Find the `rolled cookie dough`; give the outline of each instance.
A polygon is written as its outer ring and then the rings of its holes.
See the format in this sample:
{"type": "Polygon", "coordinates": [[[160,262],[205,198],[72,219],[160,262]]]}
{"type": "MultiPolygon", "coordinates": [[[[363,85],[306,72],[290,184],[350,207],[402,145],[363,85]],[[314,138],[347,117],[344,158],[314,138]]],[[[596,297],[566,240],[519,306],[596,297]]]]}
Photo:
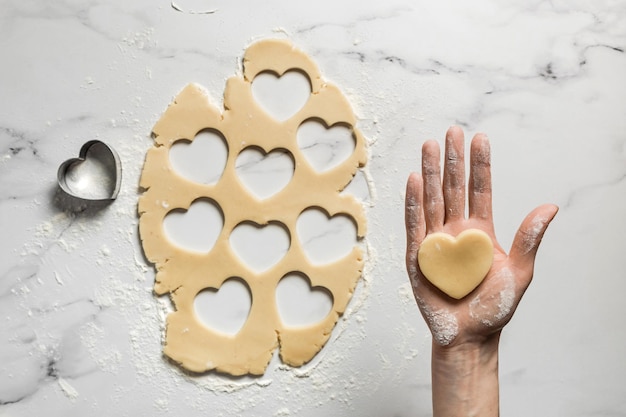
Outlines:
{"type": "Polygon", "coordinates": [[[456,238],[446,233],[440,232],[430,234],[423,240],[418,253],[418,264],[423,275],[434,285],[452,298],[461,299],[474,290],[483,280],[490,269],[493,262],[493,244],[491,238],[483,231],[476,229],[468,229],[459,234],[456,238]]]}
{"type": "Polygon", "coordinates": [[[299,366],[311,360],[328,340],[339,316],[343,313],[352,295],[363,268],[363,251],[357,246],[346,256],[330,264],[314,265],[307,259],[297,235],[296,222],[302,212],[313,207],[320,207],[331,217],[341,213],[355,220],[358,238],[364,237],[366,224],[362,205],[352,196],[339,194],[368,159],[364,139],[356,126],[356,118],[348,102],[337,87],[323,80],[315,63],[304,53],[283,40],[264,40],[250,46],[243,57],[243,75],[228,79],[224,94],[224,110],[214,106],[203,89],[193,84],[186,86],[153,128],[155,146],[148,150],[140,184],[146,190],[139,199],[140,231],[144,252],[157,270],[155,289],[156,294],[170,294],[176,310],[167,317],[164,353],[185,369],[195,372],[214,370],[235,375],[264,373],[275,349],[279,346],[282,361],[293,366],[299,366]],[[239,332],[232,337],[200,324],[192,304],[198,293],[207,288],[218,289],[229,278],[243,279],[250,290],[252,303],[247,320],[239,332]],[[208,253],[195,253],[181,249],[168,240],[163,229],[163,219],[172,210],[188,210],[191,204],[201,198],[212,200],[222,210],[224,223],[215,245],[208,253]],[[219,132],[227,143],[228,155],[224,171],[216,184],[194,183],[178,174],[171,166],[168,156],[171,146],[178,140],[192,141],[197,133],[206,129],[219,132]],[[294,272],[307,276],[313,287],[323,287],[332,294],[333,306],[327,317],[315,324],[303,327],[288,327],[281,321],[276,304],[276,286],[282,278],[294,272]],[[282,224],[290,236],[290,246],[285,256],[274,266],[262,272],[254,272],[236,256],[228,242],[232,230],[245,221],[259,225],[282,224]],[[237,156],[251,146],[268,153],[277,150],[289,152],[295,162],[292,180],[278,192],[261,200],[248,191],[234,169],[237,156]],[[291,70],[301,71],[310,80],[311,94],[305,104],[287,120],[278,121],[265,112],[254,99],[250,85],[258,74],[268,71],[280,76],[291,70]],[[296,135],[299,126],[309,120],[321,120],[328,128],[338,124],[350,127],[355,146],[352,154],[340,165],[322,173],[315,172],[298,146],[296,135]]]}

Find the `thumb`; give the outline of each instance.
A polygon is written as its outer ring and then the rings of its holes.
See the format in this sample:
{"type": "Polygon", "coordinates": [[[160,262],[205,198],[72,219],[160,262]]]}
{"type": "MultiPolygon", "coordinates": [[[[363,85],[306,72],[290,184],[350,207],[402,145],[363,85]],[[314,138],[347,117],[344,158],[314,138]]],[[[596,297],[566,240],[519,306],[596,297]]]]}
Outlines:
{"type": "Polygon", "coordinates": [[[546,204],[536,208],[530,213],[526,217],[521,224],[513,241],[509,256],[510,261],[518,268],[524,270],[530,270],[532,277],[532,270],[539,245],[548,226],[558,212],[558,206],[551,204],[546,204]]]}

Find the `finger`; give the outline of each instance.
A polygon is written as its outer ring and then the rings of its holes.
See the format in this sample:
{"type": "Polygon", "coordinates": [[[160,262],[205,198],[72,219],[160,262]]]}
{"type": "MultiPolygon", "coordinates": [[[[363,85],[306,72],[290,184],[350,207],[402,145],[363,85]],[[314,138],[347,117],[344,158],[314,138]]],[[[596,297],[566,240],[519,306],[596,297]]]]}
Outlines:
{"type": "Polygon", "coordinates": [[[465,210],[465,179],[464,146],[464,138],[463,131],[459,127],[453,126],[448,131],[446,135],[445,150],[445,160],[443,180],[443,192],[445,208],[445,222],[463,219],[465,210]]]}
{"type": "Polygon", "coordinates": [[[431,140],[424,143],[422,150],[422,175],[424,183],[423,186],[423,203],[425,218],[426,232],[430,233],[443,230],[444,214],[444,203],[441,185],[440,156],[440,150],[437,142],[431,140]]]}
{"type": "Polygon", "coordinates": [[[547,204],[536,208],[525,218],[519,228],[513,241],[509,255],[509,259],[516,268],[528,272],[528,282],[524,284],[527,286],[532,278],[532,270],[539,245],[548,226],[555,216],[558,211],[558,207],[551,204],[547,204]]]}
{"type": "Polygon", "coordinates": [[[483,134],[476,134],[472,140],[470,151],[470,172],[468,190],[469,196],[469,217],[484,220],[492,225],[492,187],[491,176],[490,153],[490,145],[487,136],[483,134]]]}
{"type": "Polygon", "coordinates": [[[423,185],[421,174],[411,173],[408,179],[406,188],[405,207],[406,248],[406,265],[408,274],[410,279],[414,280],[417,275],[417,255],[418,249],[425,235],[425,227],[422,203],[423,185]]]}

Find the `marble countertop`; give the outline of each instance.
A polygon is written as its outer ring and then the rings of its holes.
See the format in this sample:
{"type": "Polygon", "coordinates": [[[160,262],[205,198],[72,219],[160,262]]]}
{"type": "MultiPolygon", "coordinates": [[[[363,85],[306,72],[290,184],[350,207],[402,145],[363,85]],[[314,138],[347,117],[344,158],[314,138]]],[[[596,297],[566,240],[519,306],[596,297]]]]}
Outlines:
{"type": "Polygon", "coordinates": [[[7,0],[0,9],[0,337],[0,416],[164,415],[265,416],[429,416],[430,412],[430,335],[414,303],[404,268],[403,191],[408,172],[418,169],[422,141],[433,138],[441,140],[450,124],[462,125],[468,136],[485,131],[492,141],[495,225],[500,244],[509,247],[519,223],[532,208],[548,201],[562,208],[545,236],[535,267],[535,278],[502,338],[500,363],[502,416],[592,416],[625,414],[626,278],[626,43],[626,1],[454,1],[318,2],[307,4],[275,0],[245,4],[215,0],[50,2],[7,0]],[[220,104],[226,79],[240,71],[242,53],[253,41],[267,38],[289,39],[315,60],[326,78],[340,87],[354,108],[371,155],[365,173],[371,185],[363,195],[368,221],[366,270],[346,314],[323,351],[310,364],[294,369],[274,358],[264,376],[233,378],[214,373],[187,375],[161,355],[167,301],[153,293],[154,270],[144,257],[138,234],[139,178],[146,152],[152,146],[151,129],[177,93],[189,82],[199,83],[220,104]],[[70,212],[59,200],[56,177],[59,164],[76,155],[82,144],[91,139],[102,140],[118,151],[124,169],[118,199],[108,206],[70,212]]]}

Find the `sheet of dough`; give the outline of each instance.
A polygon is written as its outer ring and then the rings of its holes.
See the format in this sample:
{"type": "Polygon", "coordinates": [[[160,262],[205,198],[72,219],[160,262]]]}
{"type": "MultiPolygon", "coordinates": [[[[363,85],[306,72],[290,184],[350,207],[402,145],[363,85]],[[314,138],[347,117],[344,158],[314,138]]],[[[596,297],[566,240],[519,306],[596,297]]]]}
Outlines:
{"type": "Polygon", "coordinates": [[[246,50],[243,60],[243,77],[235,76],[227,81],[224,96],[224,111],[213,105],[202,87],[192,84],[184,88],[153,128],[155,146],[148,151],[140,183],[145,190],[139,200],[139,228],[144,252],[157,271],[154,290],[158,294],[170,294],[176,310],[167,317],[164,353],[185,369],[197,373],[212,370],[236,375],[264,373],[274,351],[279,345],[282,362],[298,367],[312,359],[328,340],[339,316],[343,313],[352,295],[363,268],[363,253],[355,246],[349,255],[331,264],[318,266],[311,264],[303,253],[296,231],[296,221],[300,213],[309,207],[322,207],[329,215],[346,214],[355,220],[358,238],[364,237],[366,224],[362,205],[351,196],[338,194],[352,179],[358,168],[366,165],[367,153],[364,138],[355,127],[356,119],[348,102],[337,87],[324,81],[315,63],[304,53],[285,40],[263,40],[252,45],[246,50]],[[213,249],[207,254],[190,253],[175,246],[164,236],[163,219],[170,210],[187,208],[198,198],[210,198],[220,207],[224,216],[224,227],[213,249]],[[219,131],[225,138],[229,150],[225,171],[215,185],[203,185],[184,179],[172,169],[168,157],[169,148],[179,139],[192,140],[199,131],[207,128],[219,131]],[[202,325],[194,314],[193,299],[204,288],[218,288],[230,277],[239,277],[246,281],[252,294],[252,306],[246,323],[235,336],[221,334],[202,325]],[[292,181],[282,191],[260,202],[244,188],[235,171],[235,159],[242,150],[252,144],[268,152],[274,149],[283,149],[291,153],[296,163],[292,181]],[[333,295],[333,308],[326,318],[312,326],[292,328],[283,325],[278,315],[275,296],[277,283],[287,274],[295,271],[305,273],[313,285],[326,288],[333,295]],[[246,220],[263,225],[279,221],[289,230],[291,245],[285,257],[277,264],[263,273],[256,273],[247,268],[234,254],[229,244],[229,236],[234,227],[246,220]],[[267,70],[279,75],[295,68],[308,76],[312,92],[306,104],[290,119],[279,123],[258,106],[251,93],[251,82],[257,74],[267,70]],[[323,121],[328,127],[340,123],[352,128],[355,148],[351,156],[340,165],[326,172],[318,173],[309,165],[297,145],[296,134],[299,125],[312,118],[323,121]]]}

